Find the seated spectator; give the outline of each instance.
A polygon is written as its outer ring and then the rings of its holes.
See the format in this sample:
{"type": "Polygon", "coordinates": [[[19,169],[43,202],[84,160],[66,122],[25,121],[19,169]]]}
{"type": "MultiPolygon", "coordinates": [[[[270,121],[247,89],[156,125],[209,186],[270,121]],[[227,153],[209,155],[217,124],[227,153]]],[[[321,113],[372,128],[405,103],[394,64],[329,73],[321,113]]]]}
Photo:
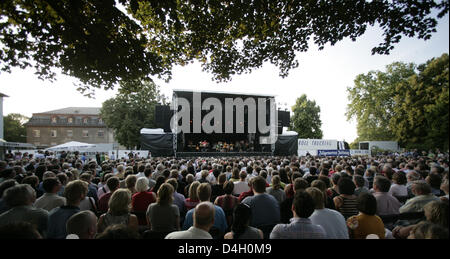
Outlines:
{"type": "Polygon", "coordinates": [[[80,239],[94,239],[97,233],[97,216],[91,211],[81,211],[73,215],[67,220],[66,227],[66,231],[68,236],[72,234],[76,235],[80,239]]]}
{"type": "Polygon", "coordinates": [[[233,211],[239,203],[239,202],[238,198],[233,195],[232,194],[233,189],[234,187],[234,183],[230,181],[226,181],[224,184],[224,190],[225,194],[218,197],[216,199],[214,202],[215,205],[220,206],[223,210],[227,219],[227,225],[231,227],[233,216],[233,211]]]}
{"type": "MultiPolygon", "coordinates": [[[[130,213],[131,203],[131,193],[128,189],[120,188],[113,192],[108,202],[108,211],[100,216],[98,223],[98,233],[102,233],[108,226],[120,224],[124,225],[137,232],[138,232],[138,220],[136,216],[130,213]]],[[[110,180],[115,177],[113,177],[108,180],[110,180]]]]}
{"type": "Polygon", "coordinates": [[[307,193],[313,198],[315,206],[315,210],[309,218],[314,225],[319,225],[323,227],[326,233],[326,238],[331,239],[349,239],[348,231],[345,219],[342,214],[334,210],[328,209],[324,207],[324,200],[327,196],[324,192],[317,188],[313,187],[306,188],[307,193]]]}
{"type": "Polygon", "coordinates": [[[160,175],[156,180],[155,186],[151,189],[152,192],[157,193],[160,187],[164,182],[165,184],[166,178],[162,175],[160,175]]]}
{"type": "Polygon", "coordinates": [[[376,214],[377,206],[377,201],[373,195],[368,193],[364,193],[357,197],[357,209],[359,210],[359,214],[355,216],[352,216],[347,219],[347,224],[349,228],[350,238],[355,239],[365,239],[370,234],[376,234],[380,240],[385,238],[385,230],[383,222],[376,214]]]}
{"type": "MultiPolygon", "coordinates": [[[[225,233],[228,227],[224,211],[223,212],[222,208],[216,205],[213,205],[215,208],[214,222],[213,227],[214,227],[220,231],[222,235],[225,233]]],[[[209,183],[202,183],[197,189],[197,195],[200,201],[201,202],[210,201],[211,193],[211,187],[209,183]]],[[[193,216],[194,210],[192,209],[187,212],[184,222],[183,226],[183,230],[187,230],[189,228],[193,225],[193,216]]]]}
{"type": "Polygon", "coordinates": [[[279,176],[277,175],[275,175],[272,179],[272,187],[270,187],[266,188],[266,192],[274,197],[280,204],[286,199],[286,195],[284,190],[281,189],[281,181],[279,176]]]}
{"type": "Polygon", "coordinates": [[[408,200],[406,202],[399,210],[400,213],[413,212],[418,212],[423,211],[424,205],[431,201],[438,200],[440,199],[431,193],[431,188],[425,181],[419,180],[412,183],[411,190],[415,197],[408,200]]]}
{"type": "Polygon", "coordinates": [[[34,239],[42,239],[42,237],[38,231],[35,225],[29,222],[22,221],[18,221],[16,222],[15,222],[0,226],[0,239],[34,239]]]}
{"type": "Polygon", "coordinates": [[[99,187],[97,193],[99,199],[104,194],[109,192],[110,191],[106,183],[107,183],[107,181],[110,177],[115,176],[111,173],[107,173],[102,176],[101,181],[98,186],[99,187]]]}
{"type": "Polygon", "coordinates": [[[392,183],[389,190],[389,194],[397,198],[398,197],[408,197],[408,190],[406,186],[407,181],[405,173],[401,171],[400,171],[393,173],[392,179],[392,183]]]}
{"type": "Polygon", "coordinates": [[[250,221],[251,217],[251,210],[249,206],[245,204],[238,204],[235,209],[233,215],[233,223],[231,227],[231,232],[225,233],[224,239],[263,239],[263,232],[256,228],[249,226],[250,221]]]}
{"type": "Polygon", "coordinates": [[[48,212],[43,209],[36,208],[32,206],[36,199],[36,192],[30,185],[26,184],[18,184],[5,190],[3,198],[7,206],[11,208],[2,214],[0,216],[0,226],[2,226],[19,222],[27,222],[37,226],[37,229],[42,237],[45,237],[46,235],[48,223],[48,212]]]}
{"type": "Polygon", "coordinates": [[[306,192],[301,191],[295,193],[292,209],[294,217],[291,219],[289,224],[277,224],[273,229],[270,235],[270,239],[326,239],[326,233],[322,226],[316,225],[311,223],[310,217],[314,211],[314,207],[315,207],[313,198],[306,192]]]}
{"type": "Polygon", "coordinates": [[[356,187],[352,180],[346,177],[340,177],[338,184],[338,190],[340,194],[333,199],[335,206],[337,211],[341,212],[345,219],[358,214],[357,203],[357,197],[353,194],[356,187]]]}
{"type": "Polygon", "coordinates": [[[214,202],[217,197],[225,194],[223,187],[225,182],[227,181],[226,176],[226,174],[222,173],[217,176],[217,180],[216,184],[213,184],[211,188],[212,190],[211,198],[211,202],[214,202]]]}
{"type": "Polygon", "coordinates": [[[110,197],[111,197],[114,192],[118,189],[119,189],[120,183],[119,179],[116,177],[110,177],[107,181],[107,185],[110,191],[107,193],[103,194],[100,198],[98,202],[98,213],[102,214],[107,212],[109,207],[108,206],[110,197]]]}
{"type": "Polygon", "coordinates": [[[252,212],[252,218],[249,225],[256,227],[272,225],[276,224],[280,222],[280,207],[277,200],[272,196],[266,193],[265,194],[266,184],[264,178],[258,176],[253,179],[252,188],[253,186],[254,196],[248,197],[243,200],[242,203],[247,204],[251,208],[252,212]]]}
{"type": "Polygon", "coordinates": [[[240,179],[239,181],[235,182],[234,181],[235,186],[233,191],[233,195],[239,196],[241,193],[246,192],[250,190],[250,186],[249,188],[248,183],[246,180],[247,176],[247,174],[245,171],[241,171],[239,175],[240,179]]]}
{"type": "Polygon", "coordinates": [[[174,189],[172,185],[168,183],[163,183],[159,189],[157,195],[157,202],[149,205],[146,213],[147,217],[148,226],[150,230],[157,232],[167,232],[176,231],[180,229],[180,216],[179,209],[176,205],[172,204],[173,198],[174,189]]]}
{"type": "Polygon", "coordinates": [[[114,224],[109,226],[104,230],[104,231],[96,236],[96,239],[140,239],[140,236],[138,232],[134,229],[126,225],[122,224],[114,224]]]}
{"type": "Polygon", "coordinates": [[[50,211],[54,208],[59,207],[65,205],[66,201],[65,197],[61,197],[57,194],[61,188],[61,184],[57,178],[55,177],[51,177],[44,180],[43,181],[43,188],[45,192],[42,196],[37,199],[34,204],[34,207],[39,208],[46,209],[44,210],[50,211]]]}
{"type": "MultiPolygon", "coordinates": [[[[428,203],[423,207],[426,221],[435,224],[439,225],[445,228],[448,228],[449,222],[449,206],[448,202],[437,200],[428,203]]],[[[410,232],[416,224],[412,224],[408,226],[397,226],[393,229],[392,233],[395,238],[399,239],[403,239],[407,238],[410,232]]]]}
{"type": "MultiPolygon", "coordinates": [[[[292,206],[294,198],[293,196],[290,198],[286,198],[280,205],[280,217],[281,223],[285,223],[285,224],[289,223],[291,218],[293,217],[292,210],[292,206]]],[[[294,180],[293,186],[294,188],[294,193],[301,191],[305,191],[309,186],[307,181],[301,177],[299,177],[294,180]]]]}
{"type": "Polygon", "coordinates": [[[447,201],[448,203],[449,199],[449,185],[448,172],[444,177],[444,178],[441,184],[440,188],[445,194],[446,195],[439,197],[442,199],[440,200],[447,201]]]}
{"type": "Polygon", "coordinates": [[[374,194],[373,194],[377,201],[377,208],[376,215],[394,215],[399,214],[399,208],[401,207],[401,203],[396,198],[389,194],[390,185],[391,185],[389,179],[383,176],[376,176],[374,180],[373,185],[374,194]]]}
{"type": "Polygon", "coordinates": [[[311,183],[311,187],[315,187],[322,191],[324,193],[325,197],[325,208],[335,210],[334,202],[332,198],[327,195],[327,187],[324,181],[320,180],[315,180],[311,183]]]}
{"type": "Polygon", "coordinates": [[[408,197],[410,198],[414,197],[414,194],[412,192],[412,186],[415,181],[421,180],[421,175],[415,171],[408,171],[406,177],[407,177],[407,181],[406,185],[408,192],[408,197]]]}
{"type": "Polygon", "coordinates": [[[296,172],[293,172],[291,177],[289,178],[291,179],[290,183],[285,186],[285,190],[284,188],[286,198],[293,198],[294,194],[294,182],[296,178],[302,177],[302,176],[299,172],[295,171],[296,172]]]}
{"type": "Polygon", "coordinates": [[[136,193],[138,191],[135,188],[136,183],[137,181],[137,177],[134,175],[130,175],[126,177],[125,182],[125,187],[130,191],[132,195],[136,193]]]}
{"type": "Polygon", "coordinates": [[[132,200],[131,204],[132,208],[132,211],[141,214],[143,214],[143,216],[136,215],[138,216],[138,222],[140,226],[148,225],[147,224],[147,220],[145,216],[145,214],[149,205],[155,202],[156,202],[156,194],[152,192],[149,191],[149,187],[148,184],[149,180],[145,177],[142,177],[137,180],[136,185],[136,191],[138,192],[132,195],[132,200]]]}
{"type": "Polygon", "coordinates": [[[188,211],[196,207],[197,204],[200,203],[200,202],[197,195],[197,189],[201,182],[195,181],[189,185],[189,194],[185,201],[185,209],[188,211]]]}
{"type": "Polygon", "coordinates": [[[248,180],[248,184],[249,190],[245,192],[242,192],[238,197],[239,202],[241,202],[246,198],[254,195],[252,184],[253,181],[255,177],[253,177],[248,180]]]}
{"type": "Polygon", "coordinates": [[[67,235],[66,228],[66,224],[68,219],[74,214],[80,211],[79,205],[81,201],[87,196],[88,190],[88,186],[85,181],[80,180],[76,180],[67,184],[64,193],[66,200],[66,205],[55,208],[49,212],[48,225],[48,230],[47,237],[51,239],[65,239],[67,235]]]}
{"type": "Polygon", "coordinates": [[[173,188],[174,186],[173,199],[173,204],[174,204],[179,208],[180,216],[185,212],[185,199],[184,195],[177,192],[178,184],[179,183],[175,178],[171,178],[166,181],[166,182],[172,185],[173,188]]]}
{"type": "Polygon", "coordinates": [[[165,239],[213,239],[209,232],[214,223],[215,208],[211,202],[200,202],[195,208],[193,214],[193,226],[188,229],[188,230],[172,232],[165,237],[165,239]]]}
{"type": "Polygon", "coordinates": [[[334,173],[331,177],[331,183],[332,185],[327,191],[328,196],[333,199],[337,196],[339,196],[338,185],[338,183],[340,179],[341,178],[339,173],[334,173]]]}
{"type": "Polygon", "coordinates": [[[449,238],[448,229],[442,227],[436,224],[435,224],[428,222],[421,222],[413,227],[409,234],[408,239],[447,239],[449,238]]]}
{"type": "Polygon", "coordinates": [[[356,174],[353,177],[353,181],[356,187],[354,193],[355,196],[359,196],[359,194],[364,193],[369,193],[369,189],[365,186],[365,181],[364,177],[356,174]]]}
{"type": "Polygon", "coordinates": [[[80,179],[88,183],[88,192],[87,196],[90,197],[94,198],[96,204],[100,203],[99,202],[98,193],[98,186],[93,183],[92,182],[92,175],[90,171],[86,171],[86,172],[81,174],[80,179]]]}
{"type": "Polygon", "coordinates": [[[229,181],[234,182],[236,182],[240,180],[240,176],[239,178],[240,172],[238,168],[234,167],[232,171],[232,174],[230,179],[229,180],[229,181]]]}
{"type": "Polygon", "coordinates": [[[425,179],[428,184],[430,185],[431,189],[431,193],[436,196],[443,196],[446,194],[440,190],[440,188],[442,181],[442,177],[437,173],[430,173],[425,179]]]}

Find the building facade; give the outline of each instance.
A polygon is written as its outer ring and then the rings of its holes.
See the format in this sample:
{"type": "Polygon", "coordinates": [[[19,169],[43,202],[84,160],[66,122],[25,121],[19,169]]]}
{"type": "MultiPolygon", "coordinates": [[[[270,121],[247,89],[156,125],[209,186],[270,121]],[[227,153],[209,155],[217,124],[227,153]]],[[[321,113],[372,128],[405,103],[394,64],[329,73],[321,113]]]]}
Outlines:
{"type": "Polygon", "coordinates": [[[45,148],[65,143],[71,141],[85,142],[91,144],[106,144],[117,143],[114,138],[113,130],[106,127],[100,116],[100,107],[69,107],[61,109],[39,113],[34,113],[30,119],[25,125],[27,130],[27,143],[33,144],[38,148],[45,148]]]}

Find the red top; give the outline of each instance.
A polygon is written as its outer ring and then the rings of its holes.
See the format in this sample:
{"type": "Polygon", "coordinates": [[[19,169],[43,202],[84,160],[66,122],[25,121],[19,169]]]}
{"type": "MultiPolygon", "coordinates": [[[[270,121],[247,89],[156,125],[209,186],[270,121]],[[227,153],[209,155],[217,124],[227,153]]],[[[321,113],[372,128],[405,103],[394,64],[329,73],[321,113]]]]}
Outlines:
{"type": "Polygon", "coordinates": [[[199,200],[192,200],[191,198],[187,198],[185,201],[185,206],[187,211],[188,211],[193,208],[195,208],[195,207],[199,202],[200,204],[199,200]]]}
{"type": "Polygon", "coordinates": [[[246,197],[253,196],[254,194],[252,189],[249,190],[249,191],[241,193],[239,197],[239,202],[242,202],[246,197]]]}
{"type": "MultiPolygon", "coordinates": [[[[141,192],[135,193],[132,197],[132,211],[136,212],[140,212],[144,214],[146,213],[148,206],[152,203],[156,202],[155,194],[152,192],[143,191],[145,192],[141,192]]],[[[147,224],[146,219],[143,215],[142,217],[138,217],[139,225],[145,225],[147,224]]]]}
{"type": "Polygon", "coordinates": [[[108,193],[103,194],[100,198],[98,202],[98,211],[101,213],[106,213],[108,211],[109,207],[108,203],[111,196],[112,196],[112,192],[108,192],[108,193]]]}

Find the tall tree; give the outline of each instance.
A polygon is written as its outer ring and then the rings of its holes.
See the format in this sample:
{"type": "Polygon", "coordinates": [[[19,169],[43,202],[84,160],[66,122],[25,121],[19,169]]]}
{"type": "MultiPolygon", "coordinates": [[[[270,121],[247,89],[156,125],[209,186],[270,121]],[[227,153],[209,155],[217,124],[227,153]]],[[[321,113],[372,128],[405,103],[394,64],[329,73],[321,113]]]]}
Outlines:
{"type": "Polygon", "coordinates": [[[403,36],[428,40],[436,29],[437,21],[449,12],[449,1],[424,0],[420,1],[388,0],[371,1],[359,0],[352,1],[252,0],[239,1],[183,0],[101,0],[9,0],[0,2],[0,71],[11,71],[12,67],[27,68],[33,66],[40,79],[56,79],[56,70],[79,79],[79,90],[89,95],[91,87],[112,88],[120,82],[159,77],[170,80],[172,65],[183,65],[195,60],[201,61],[205,70],[212,73],[215,80],[230,80],[233,75],[250,72],[268,61],[279,67],[281,76],[287,76],[290,69],[297,67],[296,53],[308,51],[311,39],[322,50],[328,43],[332,45],[346,38],[354,40],[364,34],[368,26],[378,24],[383,32],[384,40],[372,49],[372,54],[388,54],[403,36]]]}
{"type": "Polygon", "coordinates": [[[129,82],[120,84],[122,87],[116,97],[107,100],[102,104],[101,113],[102,118],[108,127],[114,129],[115,137],[120,144],[125,146],[130,149],[140,146],[140,130],[143,128],[152,128],[155,126],[154,117],[155,105],[158,103],[165,103],[165,97],[161,95],[157,85],[149,81],[136,81],[132,83],[129,82]],[[135,92],[128,90],[133,89],[139,89],[139,91],[135,92]]]}
{"type": "Polygon", "coordinates": [[[357,132],[359,141],[370,140],[395,140],[395,134],[390,125],[390,120],[394,115],[393,110],[395,102],[393,97],[397,94],[396,89],[397,85],[408,80],[409,77],[415,74],[415,65],[411,63],[407,64],[399,62],[396,62],[386,66],[386,72],[378,71],[371,71],[366,74],[359,74],[354,81],[354,86],[347,88],[349,104],[347,106],[347,111],[346,115],[348,120],[355,118],[357,123],[357,132]]]}
{"type": "Polygon", "coordinates": [[[440,148],[443,150],[449,150],[449,55],[445,53],[440,57],[431,59],[424,64],[418,66],[419,73],[412,76],[406,81],[398,84],[395,90],[397,94],[394,96],[395,106],[393,110],[395,115],[391,119],[391,125],[397,139],[407,148],[419,148],[423,149],[440,148]]]}
{"type": "Polygon", "coordinates": [[[15,113],[11,113],[4,117],[4,138],[6,141],[15,142],[21,142],[25,143],[26,141],[26,134],[27,134],[25,125],[23,124],[29,120],[29,118],[21,114],[15,113]]]}
{"type": "Polygon", "coordinates": [[[311,101],[306,98],[308,97],[304,94],[297,99],[295,104],[292,108],[293,116],[291,119],[291,123],[290,130],[296,131],[298,133],[298,137],[301,138],[322,139],[323,135],[321,128],[322,123],[320,117],[320,108],[315,101],[311,101]]]}

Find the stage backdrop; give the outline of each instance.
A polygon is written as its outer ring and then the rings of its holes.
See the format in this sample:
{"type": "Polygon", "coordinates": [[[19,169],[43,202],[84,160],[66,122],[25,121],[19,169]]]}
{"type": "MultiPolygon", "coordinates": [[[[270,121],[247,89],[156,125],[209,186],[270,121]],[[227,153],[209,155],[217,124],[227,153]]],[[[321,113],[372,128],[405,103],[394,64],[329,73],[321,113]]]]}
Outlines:
{"type": "Polygon", "coordinates": [[[167,156],[174,156],[173,143],[173,133],[157,132],[156,131],[152,132],[150,128],[150,131],[145,131],[149,129],[141,129],[141,149],[150,151],[152,157],[167,156]]]}
{"type": "Polygon", "coordinates": [[[284,156],[297,155],[298,149],[298,142],[297,144],[298,135],[296,132],[288,131],[282,135],[278,135],[275,145],[274,155],[279,156],[284,156]]]}

